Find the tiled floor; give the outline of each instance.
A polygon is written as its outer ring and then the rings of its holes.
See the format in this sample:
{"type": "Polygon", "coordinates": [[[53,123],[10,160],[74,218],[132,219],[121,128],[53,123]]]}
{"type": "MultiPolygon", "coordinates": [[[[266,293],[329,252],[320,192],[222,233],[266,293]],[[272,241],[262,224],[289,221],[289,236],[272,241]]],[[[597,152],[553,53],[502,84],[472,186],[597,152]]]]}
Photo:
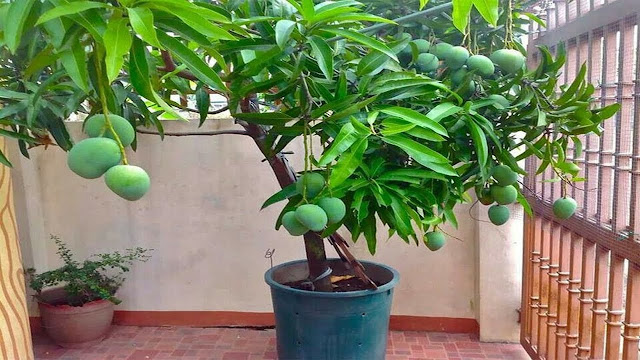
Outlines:
{"type": "MultiPolygon", "coordinates": [[[[115,326],[108,337],[100,344],[84,350],[69,350],[58,347],[43,335],[34,336],[34,346],[36,359],[92,360],[136,360],[159,359],[192,360],[243,360],[276,359],[274,330],[233,329],[225,328],[151,327],[115,326]]],[[[449,360],[484,359],[529,359],[526,354],[518,344],[505,344],[479,343],[474,335],[418,332],[391,332],[389,340],[386,360],[416,360],[420,359],[449,360]]]]}

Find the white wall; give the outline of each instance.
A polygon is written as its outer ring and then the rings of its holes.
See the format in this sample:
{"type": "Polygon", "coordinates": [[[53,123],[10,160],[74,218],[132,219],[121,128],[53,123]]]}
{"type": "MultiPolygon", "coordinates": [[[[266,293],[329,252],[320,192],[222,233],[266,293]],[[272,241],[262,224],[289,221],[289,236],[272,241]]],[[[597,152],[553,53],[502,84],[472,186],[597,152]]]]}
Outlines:
{"type": "MultiPolygon", "coordinates": [[[[25,266],[34,266],[41,271],[54,268],[60,264],[48,234],[60,235],[80,259],[90,254],[138,246],[154,248],[153,258],[149,262],[134,267],[119,295],[123,300],[119,310],[189,310],[272,311],[268,289],[262,275],[269,265],[263,254],[269,248],[275,248],[275,264],[305,257],[301,238],[290,237],[285,231],[275,231],[273,225],[279,211],[278,205],[259,212],[260,204],[278,188],[275,178],[250,138],[235,135],[167,138],[162,142],[156,135],[140,135],[137,153],[130,152],[130,163],[146,168],[152,179],[151,191],[137,203],[122,200],[108,190],[101,179],[88,180],[78,177],[67,168],[65,153],[59,149],[33,149],[30,161],[13,152],[16,202],[25,266]]],[[[401,274],[393,309],[393,314],[463,318],[476,318],[478,314],[478,294],[488,296],[478,290],[477,222],[469,216],[468,205],[457,208],[460,230],[445,229],[458,239],[449,238],[447,246],[434,254],[423,246],[408,245],[396,237],[386,241],[385,231],[380,231],[378,252],[373,260],[394,266],[401,274]]],[[[166,122],[167,130],[180,131],[196,130],[193,124],[166,122]]],[[[234,126],[229,121],[208,121],[203,130],[234,126]]],[[[353,250],[361,259],[370,259],[363,240],[353,250]]],[[[74,139],[81,139],[79,122],[70,125],[74,139]]]]}

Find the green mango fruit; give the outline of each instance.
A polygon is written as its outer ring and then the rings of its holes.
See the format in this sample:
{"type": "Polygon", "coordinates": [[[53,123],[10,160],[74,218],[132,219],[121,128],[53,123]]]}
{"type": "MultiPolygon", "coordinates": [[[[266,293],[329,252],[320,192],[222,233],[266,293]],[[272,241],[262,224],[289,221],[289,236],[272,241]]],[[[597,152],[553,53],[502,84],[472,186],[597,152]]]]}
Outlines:
{"type": "Polygon", "coordinates": [[[478,201],[484,205],[489,205],[495,202],[492,196],[489,188],[481,187],[477,187],[475,188],[477,199],[478,197],[478,201]]]}
{"type": "Polygon", "coordinates": [[[451,69],[458,69],[465,65],[469,58],[469,54],[468,50],[463,47],[459,46],[454,46],[456,47],[451,48],[448,53],[445,59],[446,65],[451,69]]]}
{"type": "Polygon", "coordinates": [[[440,249],[444,246],[446,242],[446,238],[442,232],[436,230],[436,231],[427,232],[425,235],[426,239],[425,238],[427,248],[428,248],[432,251],[436,251],[440,249]]]}
{"type": "Polygon", "coordinates": [[[435,55],[428,53],[421,53],[417,58],[415,64],[416,67],[420,72],[427,73],[437,70],[439,63],[439,59],[435,55]]]}
{"type": "Polygon", "coordinates": [[[105,183],[114,193],[127,200],[134,201],[143,197],[148,191],[150,187],[150,179],[145,170],[137,166],[129,165],[117,165],[108,170],[105,175],[105,183]]]}
{"type": "Polygon", "coordinates": [[[298,207],[295,212],[296,219],[303,225],[313,231],[322,231],[326,226],[328,222],[328,217],[324,210],[320,207],[316,205],[312,204],[305,204],[298,207]]]}
{"type": "Polygon", "coordinates": [[[517,189],[512,185],[506,186],[492,185],[490,188],[491,195],[496,202],[501,205],[505,205],[510,204],[515,202],[517,198],[517,189]]]}
{"type": "Polygon", "coordinates": [[[306,197],[310,199],[314,197],[324,188],[325,184],[325,180],[321,173],[306,173],[297,180],[296,185],[296,189],[299,194],[302,194],[306,186],[306,197]]]}
{"type": "Polygon", "coordinates": [[[455,87],[459,86],[464,81],[466,74],[467,76],[468,71],[466,67],[460,67],[462,68],[452,71],[450,76],[452,83],[455,87]]]}
{"type": "Polygon", "coordinates": [[[499,165],[493,168],[492,173],[493,178],[497,181],[498,185],[502,186],[506,186],[514,184],[517,181],[518,177],[517,173],[512,170],[509,166],[505,165],[499,165]]]}
{"type": "Polygon", "coordinates": [[[283,215],[282,220],[282,224],[285,229],[293,236],[299,236],[303,235],[309,231],[307,227],[300,223],[295,216],[295,211],[289,211],[283,215]]]}
{"type": "Polygon", "coordinates": [[[508,74],[513,74],[520,70],[524,67],[526,60],[524,56],[518,51],[513,49],[500,49],[491,54],[490,58],[492,62],[496,65],[504,72],[508,74]]]}
{"type": "Polygon", "coordinates": [[[446,60],[447,56],[448,56],[450,51],[453,47],[452,45],[444,42],[440,42],[430,47],[430,48],[429,52],[433,54],[441,60],[446,60]]]}
{"type": "MultiPolygon", "coordinates": [[[[111,114],[108,117],[110,122],[124,147],[131,145],[135,138],[135,130],[128,120],[120,116],[111,114]]],[[[84,132],[91,137],[105,137],[116,140],[113,134],[106,126],[104,114],[96,114],[87,119],[84,124],[84,132]]]]}
{"type": "Polygon", "coordinates": [[[503,205],[494,205],[489,208],[488,212],[488,216],[491,222],[495,225],[502,225],[506,223],[509,219],[510,215],[510,211],[508,207],[503,205]]]}
{"type": "Polygon", "coordinates": [[[574,215],[577,207],[577,203],[573,198],[569,197],[563,197],[556,200],[553,205],[553,212],[556,217],[560,219],[567,219],[574,215]]]}
{"type": "Polygon", "coordinates": [[[114,140],[106,138],[89,138],[76,143],[68,153],[67,163],[69,168],[75,173],[83,178],[92,179],[100,177],[108,170],[112,167],[119,164],[122,158],[119,146],[114,140]]]}
{"type": "Polygon", "coordinates": [[[428,52],[431,46],[430,42],[424,39],[417,39],[412,41],[416,46],[417,49],[420,54],[428,52]]]}
{"type": "Polygon", "coordinates": [[[495,67],[493,63],[490,59],[485,56],[481,55],[473,55],[468,58],[466,62],[467,67],[471,70],[475,70],[477,74],[483,77],[487,77],[493,75],[495,71],[495,67]]]}
{"type": "Polygon", "coordinates": [[[328,224],[334,224],[338,223],[343,219],[346,214],[346,206],[342,200],[338,198],[330,197],[328,198],[321,198],[318,202],[318,206],[323,209],[327,216],[328,220],[328,224]]]}

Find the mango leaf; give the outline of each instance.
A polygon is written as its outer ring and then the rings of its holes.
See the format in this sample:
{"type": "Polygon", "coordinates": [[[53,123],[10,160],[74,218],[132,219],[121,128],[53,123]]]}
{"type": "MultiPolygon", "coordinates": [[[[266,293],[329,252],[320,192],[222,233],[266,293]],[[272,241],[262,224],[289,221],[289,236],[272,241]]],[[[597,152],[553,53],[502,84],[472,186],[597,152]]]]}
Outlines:
{"type": "Polygon", "coordinates": [[[12,164],[0,149],[0,164],[2,164],[8,167],[12,168],[13,166],[12,164]]]}
{"type": "Polygon", "coordinates": [[[466,117],[466,121],[475,146],[477,156],[480,169],[483,179],[487,179],[487,163],[489,155],[488,151],[488,147],[485,135],[481,128],[477,125],[473,119],[469,117],[466,117]]]}
{"type": "Polygon", "coordinates": [[[525,212],[529,217],[533,217],[533,214],[532,209],[528,201],[522,194],[519,190],[517,196],[517,202],[521,204],[522,205],[525,212]]]}
{"type": "Polygon", "coordinates": [[[42,14],[35,24],[38,25],[51,20],[64,16],[76,14],[88,10],[98,8],[104,8],[111,7],[110,4],[91,1],[76,1],[74,2],[65,4],[51,9],[42,14]]]}
{"type": "Polygon", "coordinates": [[[429,0],[420,0],[419,3],[419,10],[421,10],[428,4],[429,0]]]}
{"type": "Polygon", "coordinates": [[[325,40],[317,36],[312,36],[308,39],[312,48],[312,54],[316,59],[321,70],[327,79],[330,80],[333,78],[333,51],[332,49],[325,40]]]}
{"type": "Polygon", "coordinates": [[[15,53],[19,45],[28,17],[35,2],[35,0],[19,0],[11,3],[9,6],[6,17],[10,21],[6,21],[4,28],[4,41],[11,52],[15,53]]]}
{"type": "Polygon", "coordinates": [[[388,46],[381,42],[371,37],[367,36],[355,31],[342,29],[325,29],[325,31],[329,32],[334,34],[351,40],[366,46],[371,49],[379,51],[385,54],[395,61],[398,61],[397,56],[393,52],[388,46]]]}
{"type": "Polygon", "coordinates": [[[275,35],[276,43],[280,48],[284,48],[287,42],[288,42],[296,24],[294,21],[284,19],[280,20],[276,23],[275,30],[275,35]]]}
{"type": "Polygon", "coordinates": [[[179,8],[177,9],[169,10],[169,12],[180,18],[183,22],[198,32],[212,39],[217,40],[221,39],[224,40],[233,40],[237,39],[233,35],[218,25],[211,22],[198,14],[199,9],[183,9],[179,8]]]}
{"type": "Polygon", "coordinates": [[[340,130],[340,131],[331,145],[322,155],[318,162],[318,166],[325,166],[335,160],[339,156],[351,147],[356,141],[362,137],[355,129],[352,123],[345,123],[340,130]]]}
{"type": "Polygon", "coordinates": [[[485,20],[489,23],[495,27],[497,23],[499,16],[499,0],[473,0],[473,4],[474,6],[485,20]]]}
{"type": "Polygon", "coordinates": [[[195,53],[180,41],[168,35],[163,32],[159,32],[157,35],[162,44],[178,59],[187,66],[198,79],[207,85],[214,89],[222,90],[226,90],[226,87],[216,72],[195,53]]]}
{"type": "Polygon", "coordinates": [[[150,78],[148,62],[146,56],[146,48],[143,42],[135,36],[130,50],[129,61],[129,73],[131,82],[135,90],[141,95],[151,101],[154,97],[150,81],[150,78]]]}
{"type": "Polygon", "coordinates": [[[402,135],[393,135],[391,136],[386,136],[381,138],[383,141],[398,147],[407,153],[413,159],[420,164],[441,174],[453,176],[458,176],[456,171],[449,163],[448,159],[437,152],[429,148],[402,135]]]}
{"type": "Polygon", "coordinates": [[[435,121],[428,117],[412,109],[394,106],[395,107],[391,107],[380,109],[380,111],[386,114],[391,116],[400,118],[404,120],[408,121],[421,127],[429,129],[443,136],[448,136],[446,129],[441,125],[435,121]]]}
{"type": "Polygon", "coordinates": [[[338,186],[339,185],[351,176],[361,163],[364,153],[368,146],[368,138],[364,137],[357,141],[350,150],[342,154],[335,165],[332,169],[329,180],[332,187],[338,186]]]}
{"type": "Polygon", "coordinates": [[[188,120],[184,118],[159,95],[156,91],[152,90],[151,89],[152,92],[153,100],[168,114],[174,118],[175,118],[182,121],[188,122],[188,120]]]}
{"type": "Polygon", "coordinates": [[[208,115],[210,104],[210,97],[209,93],[205,90],[203,86],[199,86],[196,92],[196,103],[199,114],[199,127],[202,126],[208,115]]]}
{"type": "Polygon", "coordinates": [[[369,74],[371,75],[375,75],[384,70],[386,64],[389,60],[389,57],[385,54],[381,52],[377,51],[372,51],[361,59],[357,66],[356,75],[361,76],[369,74]]]}
{"type": "Polygon", "coordinates": [[[299,194],[294,183],[285,187],[267,199],[261,206],[261,210],[271,205],[276,203],[290,198],[294,196],[299,194]]]}
{"type": "Polygon", "coordinates": [[[131,24],[136,33],[145,41],[151,45],[158,48],[163,49],[163,48],[158,39],[154,25],[154,16],[151,10],[147,8],[127,8],[131,24]]]}
{"type": "Polygon", "coordinates": [[[460,32],[465,33],[468,22],[468,18],[472,8],[473,0],[452,0],[453,6],[452,14],[453,20],[454,25],[460,32]]]}
{"type": "Polygon", "coordinates": [[[431,110],[425,116],[436,122],[440,122],[442,119],[460,112],[463,109],[451,103],[443,103],[438,105],[431,110]]]}
{"type": "Polygon", "coordinates": [[[377,240],[376,234],[377,228],[376,219],[373,213],[368,216],[362,221],[362,231],[364,234],[368,249],[371,255],[375,255],[377,240]]]}
{"type": "Polygon", "coordinates": [[[107,76],[110,82],[116,79],[124,63],[124,56],[129,52],[132,42],[132,38],[128,28],[126,19],[118,19],[110,22],[104,34],[103,39],[106,50],[106,57],[105,59],[107,76]]]}
{"type": "Polygon", "coordinates": [[[79,41],[75,41],[71,47],[71,48],[61,53],[60,58],[62,64],[69,76],[78,87],[86,93],[89,89],[88,78],[89,78],[84,47],[79,41]]]}

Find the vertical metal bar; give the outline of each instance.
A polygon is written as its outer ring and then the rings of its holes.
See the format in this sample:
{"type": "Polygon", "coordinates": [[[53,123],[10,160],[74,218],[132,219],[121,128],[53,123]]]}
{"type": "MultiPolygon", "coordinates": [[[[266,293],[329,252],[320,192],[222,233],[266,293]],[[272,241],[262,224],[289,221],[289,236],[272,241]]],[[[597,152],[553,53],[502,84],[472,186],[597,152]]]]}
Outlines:
{"type": "Polygon", "coordinates": [[[569,299],[569,281],[571,273],[571,234],[570,230],[561,227],[559,239],[559,263],[557,283],[557,306],[556,310],[557,316],[555,330],[556,341],[555,348],[556,349],[555,356],[556,359],[565,359],[567,355],[567,349],[565,345],[566,341],[568,323],[569,299]]]}
{"type": "Polygon", "coordinates": [[[614,360],[618,359],[620,354],[622,318],[624,314],[623,303],[623,295],[624,265],[625,259],[616,255],[612,255],[611,260],[609,285],[608,306],[606,311],[607,315],[606,348],[605,360],[614,360]]]}
{"type": "Polygon", "coordinates": [[[591,342],[592,316],[592,310],[594,287],[594,279],[596,251],[596,246],[594,242],[588,239],[584,239],[583,244],[581,276],[582,280],[580,290],[580,311],[579,330],[577,358],[581,360],[586,360],[589,358],[591,342]]]}
{"type": "Polygon", "coordinates": [[[606,307],[608,302],[607,296],[609,271],[609,250],[597,245],[596,250],[594,293],[592,300],[592,321],[591,338],[590,355],[589,359],[603,359],[604,356],[605,334],[606,307]]]}
{"type": "Polygon", "coordinates": [[[541,357],[545,357],[547,353],[547,317],[549,309],[549,275],[548,277],[551,246],[551,234],[550,221],[546,219],[542,219],[542,235],[541,240],[542,242],[540,260],[539,292],[538,317],[538,353],[541,357]]]}
{"type": "Polygon", "coordinates": [[[640,265],[631,263],[629,266],[629,271],[627,281],[626,312],[624,324],[624,335],[623,354],[622,359],[627,360],[639,360],[640,324],[640,265]]]}
{"type": "Polygon", "coordinates": [[[531,261],[531,253],[534,246],[534,232],[531,226],[534,224],[533,219],[525,215],[524,220],[523,269],[521,309],[520,317],[521,321],[521,340],[525,339],[530,342],[531,336],[529,318],[531,299],[531,280],[533,269],[533,264],[531,261]]]}
{"type": "Polygon", "coordinates": [[[529,318],[531,341],[532,346],[538,346],[539,342],[539,338],[538,334],[539,328],[539,319],[538,315],[540,302],[540,283],[541,271],[540,267],[541,263],[542,235],[542,219],[538,216],[534,214],[534,247],[531,253],[531,260],[533,269],[532,273],[531,290],[530,320],[529,318]]]}
{"type": "Polygon", "coordinates": [[[565,347],[566,346],[567,359],[571,360],[576,359],[579,333],[580,315],[580,286],[582,282],[582,276],[581,272],[583,263],[583,238],[573,233],[571,235],[570,258],[570,276],[568,281],[569,285],[567,290],[569,297],[568,304],[567,327],[565,347]]]}
{"type": "MultiPolygon", "coordinates": [[[[583,219],[598,218],[598,207],[599,201],[596,192],[590,191],[599,184],[599,157],[598,152],[600,148],[600,140],[596,135],[590,134],[587,136],[585,152],[586,170],[586,176],[587,180],[584,184],[584,200],[583,219]]],[[[590,82],[596,84],[601,82],[601,76],[603,71],[601,42],[602,40],[602,29],[593,31],[589,33],[588,48],[588,67],[590,75],[590,82]]]]}
{"type": "MultiPolygon", "coordinates": [[[[632,145],[632,152],[633,156],[632,161],[631,197],[630,216],[630,230],[637,235],[640,231],[640,201],[638,198],[640,195],[640,40],[639,17],[636,15],[636,25],[635,32],[637,40],[635,48],[636,62],[635,71],[634,92],[633,96],[634,102],[633,123],[634,125],[632,145]]],[[[634,235],[633,238],[640,238],[634,235]]]]}
{"type": "Polygon", "coordinates": [[[561,227],[558,223],[552,222],[551,226],[552,230],[550,240],[550,260],[548,274],[548,281],[549,295],[547,321],[547,357],[552,359],[555,355],[556,343],[556,328],[558,315],[557,311],[558,307],[558,301],[559,293],[558,286],[560,254],[561,227]]]}

